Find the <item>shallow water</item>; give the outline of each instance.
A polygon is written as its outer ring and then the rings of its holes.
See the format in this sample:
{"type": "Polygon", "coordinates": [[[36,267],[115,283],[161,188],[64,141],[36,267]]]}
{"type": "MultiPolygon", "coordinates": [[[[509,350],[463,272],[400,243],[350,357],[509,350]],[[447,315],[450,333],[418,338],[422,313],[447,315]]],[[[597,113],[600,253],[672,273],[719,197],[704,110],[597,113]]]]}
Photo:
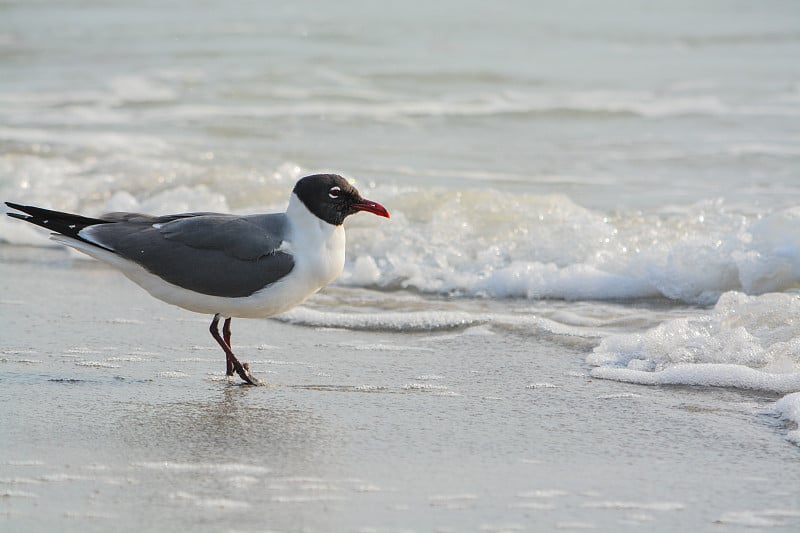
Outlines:
{"type": "Polygon", "coordinates": [[[219,380],[223,363],[206,331],[208,318],[166,307],[103,267],[56,249],[34,228],[0,216],[2,418],[0,422],[0,524],[11,530],[93,529],[310,530],[524,530],[561,529],[734,530],[742,526],[795,530],[799,523],[800,321],[800,139],[796,125],[800,110],[800,9],[795,1],[733,8],[727,1],[657,5],[635,1],[489,4],[410,2],[400,5],[228,2],[225,9],[198,9],[195,2],[42,2],[7,2],[0,6],[0,198],[92,215],[120,209],[153,213],[281,210],[297,177],[320,170],[344,173],[368,196],[390,208],[392,220],[363,216],[348,219],[348,261],[340,280],[303,306],[272,321],[235,321],[234,344],[272,386],[250,390],[219,380]]]}
{"type": "MultiPolygon", "coordinates": [[[[702,387],[650,387],[593,379],[586,357],[596,337],[495,323],[422,323],[407,327],[319,327],[258,320],[234,320],[234,348],[270,386],[249,389],[223,379],[224,358],[207,333],[206,319],[158,303],[116,273],[99,266],[68,260],[65,253],[5,246],[2,263],[4,327],[13,334],[4,338],[0,470],[4,528],[15,531],[176,529],[252,531],[409,530],[524,530],[634,527],[666,531],[684,529],[709,530],[751,524],[789,531],[800,521],[800,455],[784,437],[791,428],[775,409],[775,393],[702,387]]],[[[626,330],[665,312],[668,306],[640,305],[642,318],[618,320],[611,328],[626,330]]],[[[551,318],[584,316],[586,304],[563,303],[551,318]]],[[[485,301],[460,301],[461,314],[490,315],[485,301]]],[[[627,305],[607,305],[604,318],[630,313],[627,305]]],[[[316,313],[345,317],[321,306],[316,313]]]]}

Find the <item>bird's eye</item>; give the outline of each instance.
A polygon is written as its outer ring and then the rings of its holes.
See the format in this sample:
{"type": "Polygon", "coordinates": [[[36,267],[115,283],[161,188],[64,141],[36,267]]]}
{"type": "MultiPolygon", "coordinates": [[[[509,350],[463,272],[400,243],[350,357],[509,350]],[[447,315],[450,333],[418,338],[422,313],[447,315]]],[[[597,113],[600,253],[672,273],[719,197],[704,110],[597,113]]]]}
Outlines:
{"type": "Polygon", "coordinates": [[[335,199],[336,199],[340,196],[341,192],[341,188],[339,186],[335,186],[330,189],[328,194],[330,198],[335,199]]]}

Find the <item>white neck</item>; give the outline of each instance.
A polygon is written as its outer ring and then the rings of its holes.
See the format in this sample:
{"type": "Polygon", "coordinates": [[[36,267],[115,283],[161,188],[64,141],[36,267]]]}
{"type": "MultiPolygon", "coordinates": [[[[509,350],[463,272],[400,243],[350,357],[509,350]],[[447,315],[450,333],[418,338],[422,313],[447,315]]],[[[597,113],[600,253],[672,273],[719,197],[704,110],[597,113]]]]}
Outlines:
{"type": "Polygon", "coordinates": [[[311,276],[322,286],[328,283],[337,277],[343,269],[345,257],[345,235],[343,227],[330,224],[322,220],[312,213],[308,209],[296,195],[292,192],[286,214],[290,227],[288,240],[295,258],[296,268],[301,268],[311,276]]]}

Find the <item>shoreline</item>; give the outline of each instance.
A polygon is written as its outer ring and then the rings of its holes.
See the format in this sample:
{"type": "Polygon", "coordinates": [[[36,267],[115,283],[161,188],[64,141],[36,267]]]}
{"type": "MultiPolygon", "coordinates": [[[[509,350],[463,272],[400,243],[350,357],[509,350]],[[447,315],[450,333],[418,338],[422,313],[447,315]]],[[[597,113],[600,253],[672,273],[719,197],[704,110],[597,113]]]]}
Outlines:
{"type": "Polygon", "coordinates": [[[660,531],[687,529],[735,530],[754,519],[773,520],[777,532],[797,527],[798,500],[791,494],[800,482],[797,448],[785,440],[786,424],[764,412],[776,399],[763,393],[699,387],[647,387],[590,378],[583,344],[572,348],[555,338],[537,338],[485,327],[423,332],[371,331],[294,325],[273,320],[238,320],[234,331],[233,348],[269,385],[245,388],[224,380],[224,356],[207,333],[206,318],[158,302],[113,270],[72,265],[47,251],[7,260],[9,250],[0,249],[1,319],[12,335],[3,341],[3,384],[0,395],[6,409],[0,432],[8,437],[0,448],[0,489],[8,494],[0,503],[0,525],[26,531],[106,529],[111,523],[125,531],[187,527],[198,530],[221,530],[235,516],[241,531],[280,530],[434,529],[472,530],[477,523],[496,529],[511,525],[524,529],[575,529],[579,523],[608,531],[624,524],[660,531]]]}

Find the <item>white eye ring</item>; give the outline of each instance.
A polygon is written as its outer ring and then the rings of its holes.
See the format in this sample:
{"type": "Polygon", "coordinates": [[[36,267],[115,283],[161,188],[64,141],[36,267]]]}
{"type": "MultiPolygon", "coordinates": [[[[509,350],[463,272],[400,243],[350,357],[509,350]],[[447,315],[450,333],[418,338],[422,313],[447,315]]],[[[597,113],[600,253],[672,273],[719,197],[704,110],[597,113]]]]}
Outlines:
{"type": "Polygon", "coordinates": [[[339,197],[341,192],[341,188],[339,186],[335,186],[330,189],[328,194],[330,198],[335,199],[339,197]]]}

